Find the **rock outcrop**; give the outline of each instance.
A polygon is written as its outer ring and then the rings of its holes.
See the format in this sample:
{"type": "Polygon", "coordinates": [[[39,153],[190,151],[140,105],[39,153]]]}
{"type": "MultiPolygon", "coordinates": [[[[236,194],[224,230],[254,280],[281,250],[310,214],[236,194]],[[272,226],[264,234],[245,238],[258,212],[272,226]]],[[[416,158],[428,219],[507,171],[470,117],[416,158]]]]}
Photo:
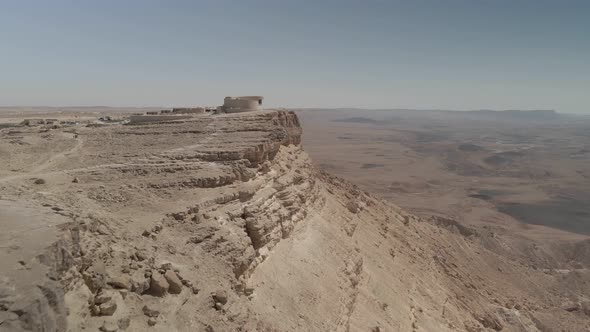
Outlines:
{"type": "MultiPolygon", "coordinates": [[[[480,331],[531,331],[555,329],[556,322],[573,321],[569,328],[580,331],[589,326],[585,299],[573,299],[583,304],[561,310],[544,295],[546,290],[556,291],[557,277],[508,261],[484,248],[480,234],[448,220],[425,221],[363,191],[348,182],[318,170],[300,146],[301,130],[297,116],[288,110],[210,116],[141,125],[85,128],[73,136],[63,135],[65,150],[36,176],[51,179],[42,193],[26,179],[13,178],[4,186],[3,196],[57,209],[51,210],[65,219],[50,255],[37,261],[48,269],[53,286],[38,289],[42,296],[25,307],[8,304],[0,292],[0,325],[20,330],[77,330],[128,331],[480,331]]],[[[572,289],[553,297],[588,293],[584,283],[572,283],[572,289]]]]}

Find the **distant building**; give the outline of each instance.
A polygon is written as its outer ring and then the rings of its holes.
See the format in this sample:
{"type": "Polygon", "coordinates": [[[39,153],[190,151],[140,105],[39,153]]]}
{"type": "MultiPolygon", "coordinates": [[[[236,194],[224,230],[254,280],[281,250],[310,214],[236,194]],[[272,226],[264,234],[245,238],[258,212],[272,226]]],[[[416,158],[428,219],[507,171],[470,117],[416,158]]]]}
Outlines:
{"type": "Polygon", "coordinates": [[[258,111],[262,110],[262,104],[263,96],[242,96],[240,97],[225,97],[223,106],[222,106],[217,110],[226,113],[233,113],[254,111],[258,111]]]}
{"type": "Polygon", "coordinates": [[[190,115],[177,115],[163,114],[165,115],[157,114],[152,114],[148,115],[131,115],[126,123],[125,121],[124,124],[136,125],[143,124],[166,123],[177,121],[182,121],[193,117],[190,115]]]}
{"type": "Polygon", "coordinates": [[[78,125],[78,122],[70,120],[63,120],[65,121],[60,121],[60,124],[65,125],[78,125]]]}
{"type": "Polygon", "coordinates": [[[28,126],[32,126],[41,125],[45,124],[45,120],[43,119],[25,119],[22,123],[23,125],[28,126]]]}
{"type": "Polygon", "coordinates": [[[60,121],[57,119],[24,119],[21,124],[27,126],[49,125],[59,124],[60,121]]]}
{"type": "Polygon", "coordinates": [[[160,113],[163,114],[169,114],[173,112],[170,110],[161,110],[160,113]]]}
{"type": "Polygon", "coordinates": [[[159,115],[159,112],[157,111],[149,111],[145,113],[148,115],[159,115]]]}

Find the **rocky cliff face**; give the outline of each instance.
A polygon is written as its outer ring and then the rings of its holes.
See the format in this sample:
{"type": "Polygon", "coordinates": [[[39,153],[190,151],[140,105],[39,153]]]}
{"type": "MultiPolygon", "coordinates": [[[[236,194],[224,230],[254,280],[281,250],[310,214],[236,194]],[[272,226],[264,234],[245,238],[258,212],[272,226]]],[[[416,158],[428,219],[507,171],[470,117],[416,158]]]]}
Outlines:
{"type": "MultiPolygon", "coordinates": [[[[578,290],[586,293],[588,285],[581,282],[562,294],[557,288],[559,277],[516,264],[483,248],[480,234],[442,222],[432,223],[420,219],[339,179],[316,169],[300,145],[301,128],[294,112],[275,111],[198,118],[157,124],[81,129],[74,135],[59,135],[61,149],[51,161],[34,167],[37,176],[48,180],[41,188],[14,177],[2,187],[12,197],[48,207],[72,220],[64,226],[56,254],[45,260],[63,289],[64,297],[53,297],[56,318],[67,323],[67,330],[144,331],[532,331],[549,330],[568,320],[572,331],[588,328],[585,299],[571,297],[578,290]],[[562,303],[574,303],[575,310],[561,310],[562,303]],[[548,299],[547,290],[555,293],[548,299]]],[[[63,330],[63,325],[52,325],[37,317],[38,329],[25,324],[23,317],[4,305],[12,327],[33,330],[63,330]]]]}

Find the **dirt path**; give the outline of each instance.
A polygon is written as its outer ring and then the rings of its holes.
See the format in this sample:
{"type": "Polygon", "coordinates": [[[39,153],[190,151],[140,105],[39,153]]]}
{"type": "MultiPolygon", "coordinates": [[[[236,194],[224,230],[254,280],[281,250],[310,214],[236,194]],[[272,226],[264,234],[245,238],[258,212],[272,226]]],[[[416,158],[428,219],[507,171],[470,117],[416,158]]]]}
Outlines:
{"type": "Polygon", "coordinates": [[[3,177],[0,177],[0,183],[5,183],[13,180],[32,177],[36,175],[41,175],[43,171],[48,169],[50,167],[57,161],[71,154],[77,152],[81,148],[83,144],[83,140],[76,136],[76,145],[71,148],[56,154],[50,156],[50,158],[35,167],[29,171],[22,173],[7,176],[3,177]]]}
{"type": "Polygon", "coordinates": [[[48,168],[58,160],[75,152],[80,149],[84,141],[79,137],[74,136],[74,139],[76,139],[76,142],[75,146],[69,149],[53,155],[51,155],[49,159],[32,169],[30,172],[32,174],[38,173],[48,168]]]}

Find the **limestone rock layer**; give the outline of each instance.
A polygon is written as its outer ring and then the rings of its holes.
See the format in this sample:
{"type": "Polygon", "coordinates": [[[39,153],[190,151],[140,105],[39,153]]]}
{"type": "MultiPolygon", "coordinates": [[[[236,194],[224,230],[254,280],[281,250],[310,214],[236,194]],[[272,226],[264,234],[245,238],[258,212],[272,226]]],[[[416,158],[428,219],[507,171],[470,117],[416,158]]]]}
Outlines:
{"type": "MultiPolygon", "coordinates": [[[[367,331],[542,331],[556,329],[560,322],[569,321],[573,332],[588,328],[587,302],[568,304],[568,310],[557,309],[569,294],[588,293],[587,284],[570,282],[566,293],[559,293],[561,278],[503,258],[482,245],[484,235],[444,224],[425,221],[316,168],[300,145],[302,131],[296,114],[285,110],[208,116],[140,125],[80,128],[73,132],[57,129],[50,134],[51,141],[19,146],[22,154],[37,152],[38,160],[21,167],[27,175],[7,178],[0,183],[2,199],[25,200],[40,209],[50,209],[64,218],[55,243],[40,260],[48,272],[43,282],[58,284],[47,288],[37,287],[39,294],[25,305],[4,285],[0,294],[0,330],[7,326],[15,330],[46,331],[367,331]],[[30,177],[46,179],[45,184],[32,184],[30,177]]],[[[25,162],[16,157],[2,161],[2,168],[15,167],[25,162]]],[[[34,138],[41,134],[30,129],[21,136],[34,138]]]]}

